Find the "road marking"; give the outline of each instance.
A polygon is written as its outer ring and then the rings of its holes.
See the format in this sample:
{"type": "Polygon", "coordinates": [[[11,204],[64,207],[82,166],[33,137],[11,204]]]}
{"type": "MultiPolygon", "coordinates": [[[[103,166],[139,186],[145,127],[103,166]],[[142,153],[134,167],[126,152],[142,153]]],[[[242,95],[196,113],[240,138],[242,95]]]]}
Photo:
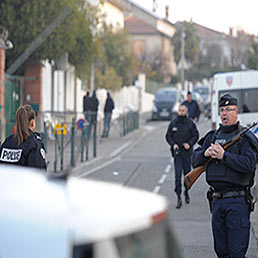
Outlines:
{"type": "Polygon", "coordinates": [[[155,186],[155,188],[153,190],[154,193],[158,194],[160,190],[160,186],[155,186]]]}
{"type": "Polygon", "coordinates": [[[166,173],[170,173],[169,172],[172,166],[171,164],[168,164],[164,172],[166,173]]]}
{"type": "Polygon", "coordinates": [[[163,184],[165,182],[167,175],[163,174],[160,179],[159,182],[159,184],[163,184]]]}

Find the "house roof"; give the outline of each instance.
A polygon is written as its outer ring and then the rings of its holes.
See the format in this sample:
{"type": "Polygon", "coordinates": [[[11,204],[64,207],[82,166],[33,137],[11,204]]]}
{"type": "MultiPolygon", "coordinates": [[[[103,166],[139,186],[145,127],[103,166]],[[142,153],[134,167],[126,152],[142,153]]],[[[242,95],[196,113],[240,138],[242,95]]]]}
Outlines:
{"type": "Polygon", "coordinates": [[[159,30],[158,30],[154,27],[140,19],[133,15],[131,15],[125,19],[125,26],[129,33],[134,34],[160,34],[159,30]]]}
{"type": "Polygon", "coordinates": [[[198,31],[198,35],[199,37],[204,39],[207,38],[212,39],[210,38],[217,39],[221,39],[223,35],[225,35],[224,33],[220,32],[217,31],[204,26],[196,23],[193,23],[195,27],[196,27],[198,31]]]}

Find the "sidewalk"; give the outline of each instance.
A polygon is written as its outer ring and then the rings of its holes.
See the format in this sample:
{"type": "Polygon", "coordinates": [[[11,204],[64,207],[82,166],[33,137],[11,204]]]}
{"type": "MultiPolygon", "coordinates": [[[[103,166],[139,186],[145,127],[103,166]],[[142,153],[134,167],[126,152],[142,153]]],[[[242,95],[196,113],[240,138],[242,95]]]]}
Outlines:
{"type": "MultiPolygon", "coordinates": [[[[84,149],[83,163],[81,160],[81,153],[79,152],[80,142],[80,132],[77,132],[76,136],[75,145],[75,167],[71,167],[71,144],[69,141],[69,136],[64,139],[64,150],[63,169],[64,173],[67,173],[75,175],[79,175],[81,170],[82,173],[86,173],[95,168],[113,159],[124,150],[129,148],[134,143],[148,131],[143,129],[143,126],[150,117],[152,115],[149,113],[145,113],[140,115],[139,128],[134,130],[130,132],[124,136],[120,136],[118,131],[113,127],[111,127],[109,137],[107,138],[101,138],[100,136],[102,132],[97,127],[97,135],[96,156],[94,159],[93,154],[93,141],[92,136],[89,143],[88,160],[86,160],[86,154],[84,149]]],[[[49,162],[48,169],[49,173],[54,173],[55,151],[55,141],[49,139],[47,143],[47,162],[49,162]]],[[[58,156],[56,168],[57,174],[61,174],[61,163],[60,156],[58,156]]]]}

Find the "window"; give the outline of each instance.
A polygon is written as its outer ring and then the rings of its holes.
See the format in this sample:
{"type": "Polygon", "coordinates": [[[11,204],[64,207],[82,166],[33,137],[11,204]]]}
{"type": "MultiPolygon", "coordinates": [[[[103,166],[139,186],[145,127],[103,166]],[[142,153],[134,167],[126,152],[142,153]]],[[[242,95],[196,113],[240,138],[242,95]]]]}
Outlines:
{"type": "Polygon", "coordinates": [[[117,247],[121,258],[178,258],[182,257],[180,254],[178,246],[176,242],[171,233],[168,223],[160,223],[155,225],[148,229],[126,236],[118,238],[116,240],[117,247]]]}
{"type": "Polygon", "coordinates": [[[220,91],[219,94],[219,100],[221,96],[225,94],[229,94],[233,97],[237,98],[238,100],[238,106],[239,114],[244,113],[254,112],[258,112],[258,100],[257,102],[258,96],[258,86],[257,88],[247,89],[236,90],[228,91],[220,91]]]}
{"type": "Polygon", "coordinates": [[[243,91],[243,113],[254,112],[258,112],[258,88],[253,88],[255,89],[248,89],[243,91]]]}
{"type": "Polygon", "coordinates": [[[93,255],[93,246],[91,244],[88,244],[84,245],[78,245],[74,246],[73,251],[73,256],[71,257],[76,258],[91,258],[95,257],[93,255]]]}
{"type": "Polygon", "coordinates": [[[157,91],[156,98],[155,96],[157,102],[175,102],[177,98],[177,93],[176,91],[172,92],[174,91],[159,91],[158,93],[157,91]]]}

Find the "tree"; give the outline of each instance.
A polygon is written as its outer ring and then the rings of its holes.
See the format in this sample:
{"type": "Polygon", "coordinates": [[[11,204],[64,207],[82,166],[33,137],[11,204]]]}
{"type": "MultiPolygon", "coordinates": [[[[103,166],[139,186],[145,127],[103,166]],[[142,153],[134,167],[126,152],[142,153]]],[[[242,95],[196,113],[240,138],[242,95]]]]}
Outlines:
{"type": "Polygon", "coordinates": [[[199,51],[200,53],[199,40],[196,28],[193,23],[184,21],[176,24],[176,31],[173,37],[172,38],[172,44],[174,48],[174,55],[176,63],[178,63],[181,59],[181,39],[182,27],[184,28],[185,38],[184,37],[185,43],[185,57],[186,61],[192,64],[194,64],[198,61],[199,51]]]}
{"type": "MultiPolygon", "coordinates": [[[[57,17],[69,6],[73,9],[72,14],[60,25],[52,32],[45,42],[32,54],[27,62],[37,63],[43,60],[55,60],[60,58],[64,53],[69,52],[69,60],[75,67],[78,74],[83,76],[82,67],[86,68],[87,64],[90,63],[92,45],[92,35],[90,29],[90,21],[86,19],[85,15],[86,11],[82,8],[78,8],[82,1],[78,0],[1,0],[0,7],[0,24],[6,27],[9,32],[9,39],[11,39],[14,44],[14,49],[7,51],[6,60],[7,68],[20,56],[34,39],[57,17]]],[[[21,68],[19,72],[23,72],[21,68]]]]}
{"type": "Polygon", "coordinates": [[[247,65],[249,69],[256,69],[254,70],[258,69],[258,43],[254,41],[253,41],[250,47],[247,52],[248,58],[247,65]]]}
{"type": "MultiPolygon", "coordinates": [[[[103,24],[102,27],[101,33],[98,34],[98,38],[96,39],[97,51],[97,55],[95,61],[98,72],[98,76],[103,75],[101,76],[107,77],[107,74],[111,73],[112,77],[120,77],[122,83],[125,85],[133,81],[133,77],[132,72],[134,64],[134,56],[131,47],[128,33],[123,29],[119,29],[115,31],[113,27],[103,24]]],[[[99,78],[99,82],[101,81],[99,78]]]]}
{"type": "Polygon", "coordinates": [[[147,50],[145,49],[138,57],[138,67],[139,71],[144,72],[147,76],[147,78],[158,82],[164,82],[169,80],[169,82],[171,78],[170,63],[170,58],[171,58],[169,54],[162,52],[161,48],[157,48],[153,50],[147,50]]]}

